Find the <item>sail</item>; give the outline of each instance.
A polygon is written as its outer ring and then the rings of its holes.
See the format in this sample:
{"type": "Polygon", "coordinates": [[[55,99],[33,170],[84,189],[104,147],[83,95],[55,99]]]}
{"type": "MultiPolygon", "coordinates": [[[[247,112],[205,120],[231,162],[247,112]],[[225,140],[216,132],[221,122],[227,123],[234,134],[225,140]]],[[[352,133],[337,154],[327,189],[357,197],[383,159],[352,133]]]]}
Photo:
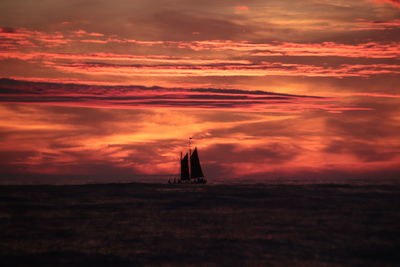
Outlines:
{"type": "Polygon", "coordinates": [[[201,167],[200,162],[197,151],[197,148],[195,148],[195,149],[190,157],[191,174],[191,178],[197,178],[204,177],[201,167]]]}
{"type": "Polygon", "coordinates": [[[182,160],[181,158],[181,180],[188,180],[190,179],[189,174],[188,156],[188,154],[187,153],[182,160]]]}

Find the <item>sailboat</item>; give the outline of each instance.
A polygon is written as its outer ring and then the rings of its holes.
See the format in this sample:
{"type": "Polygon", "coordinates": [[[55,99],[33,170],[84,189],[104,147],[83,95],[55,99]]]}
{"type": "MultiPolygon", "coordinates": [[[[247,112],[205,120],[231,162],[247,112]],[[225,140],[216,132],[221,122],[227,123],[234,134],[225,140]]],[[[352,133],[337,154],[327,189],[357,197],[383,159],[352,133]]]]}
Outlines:
{"type": "MultiPolygon", "coordinates": [[[[173,182],[171,182],[169,179],[169,183],[184,183],[199,184],[205,184],[208,182],[207,181],[204,177],[204,175],[201,166],[200,161],[197,150],[196,146],[194,150],[192,153],[190,148],[189,148],[189,152],[185,154],[185,155],[182,159],[182,154],[181,152],[180,161],[180,177],[177,181],[175,178],[173,182]]],[[[190,139],[189,141],[189,145],[190,147],[190,139]]]]}

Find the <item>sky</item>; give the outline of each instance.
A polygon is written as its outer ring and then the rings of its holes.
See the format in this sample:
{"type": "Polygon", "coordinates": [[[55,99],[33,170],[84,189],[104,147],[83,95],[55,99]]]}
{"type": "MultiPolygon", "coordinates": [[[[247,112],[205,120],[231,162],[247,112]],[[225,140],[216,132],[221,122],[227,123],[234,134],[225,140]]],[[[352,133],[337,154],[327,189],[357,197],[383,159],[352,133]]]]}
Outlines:
{"type": "Polygon", "coordinates": [[[400,180],[400,0],[197,0],[113,0],[1,0],[0,5],[0,179],[1,184],[29,184],[46,183],[57,184],[140,181],[166,181],[179,173],[179,154],[188,150],[188,138],[193,137],[193,147],[197,146],[204,173],[210,181],[278,183],[284,180],[344,183],[359,179],[372,183],[400,180]]]}

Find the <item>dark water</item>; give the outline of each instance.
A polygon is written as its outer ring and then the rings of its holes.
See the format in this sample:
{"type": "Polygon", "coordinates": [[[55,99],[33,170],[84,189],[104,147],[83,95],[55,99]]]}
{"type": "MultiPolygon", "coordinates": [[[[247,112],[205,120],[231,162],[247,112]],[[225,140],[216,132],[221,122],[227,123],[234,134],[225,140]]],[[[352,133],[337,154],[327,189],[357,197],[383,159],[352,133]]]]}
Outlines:
{"type": "Polygon", "coordinates": [[[400,266],[400,187],[380,185],[371,186],[329,185],[209,185],[203,186],[185,185],[130,184],[105,184],[101,185],[58,186],[0,186],[0,253],[2,266],[121,266],[162,265],[251,266],[400,266]]]}

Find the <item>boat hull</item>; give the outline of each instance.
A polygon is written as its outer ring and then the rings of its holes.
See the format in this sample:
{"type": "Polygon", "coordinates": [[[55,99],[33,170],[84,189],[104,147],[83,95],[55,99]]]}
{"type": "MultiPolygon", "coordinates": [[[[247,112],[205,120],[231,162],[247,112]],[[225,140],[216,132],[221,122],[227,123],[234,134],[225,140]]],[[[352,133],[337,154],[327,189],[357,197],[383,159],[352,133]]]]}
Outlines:
{"type": "Polygon", "coordinates": [[[184,180],[178,179],[168,180],[168,184],[205,184],[207,183],[207,179],[201,178],[199,179],[184,180]]]}

